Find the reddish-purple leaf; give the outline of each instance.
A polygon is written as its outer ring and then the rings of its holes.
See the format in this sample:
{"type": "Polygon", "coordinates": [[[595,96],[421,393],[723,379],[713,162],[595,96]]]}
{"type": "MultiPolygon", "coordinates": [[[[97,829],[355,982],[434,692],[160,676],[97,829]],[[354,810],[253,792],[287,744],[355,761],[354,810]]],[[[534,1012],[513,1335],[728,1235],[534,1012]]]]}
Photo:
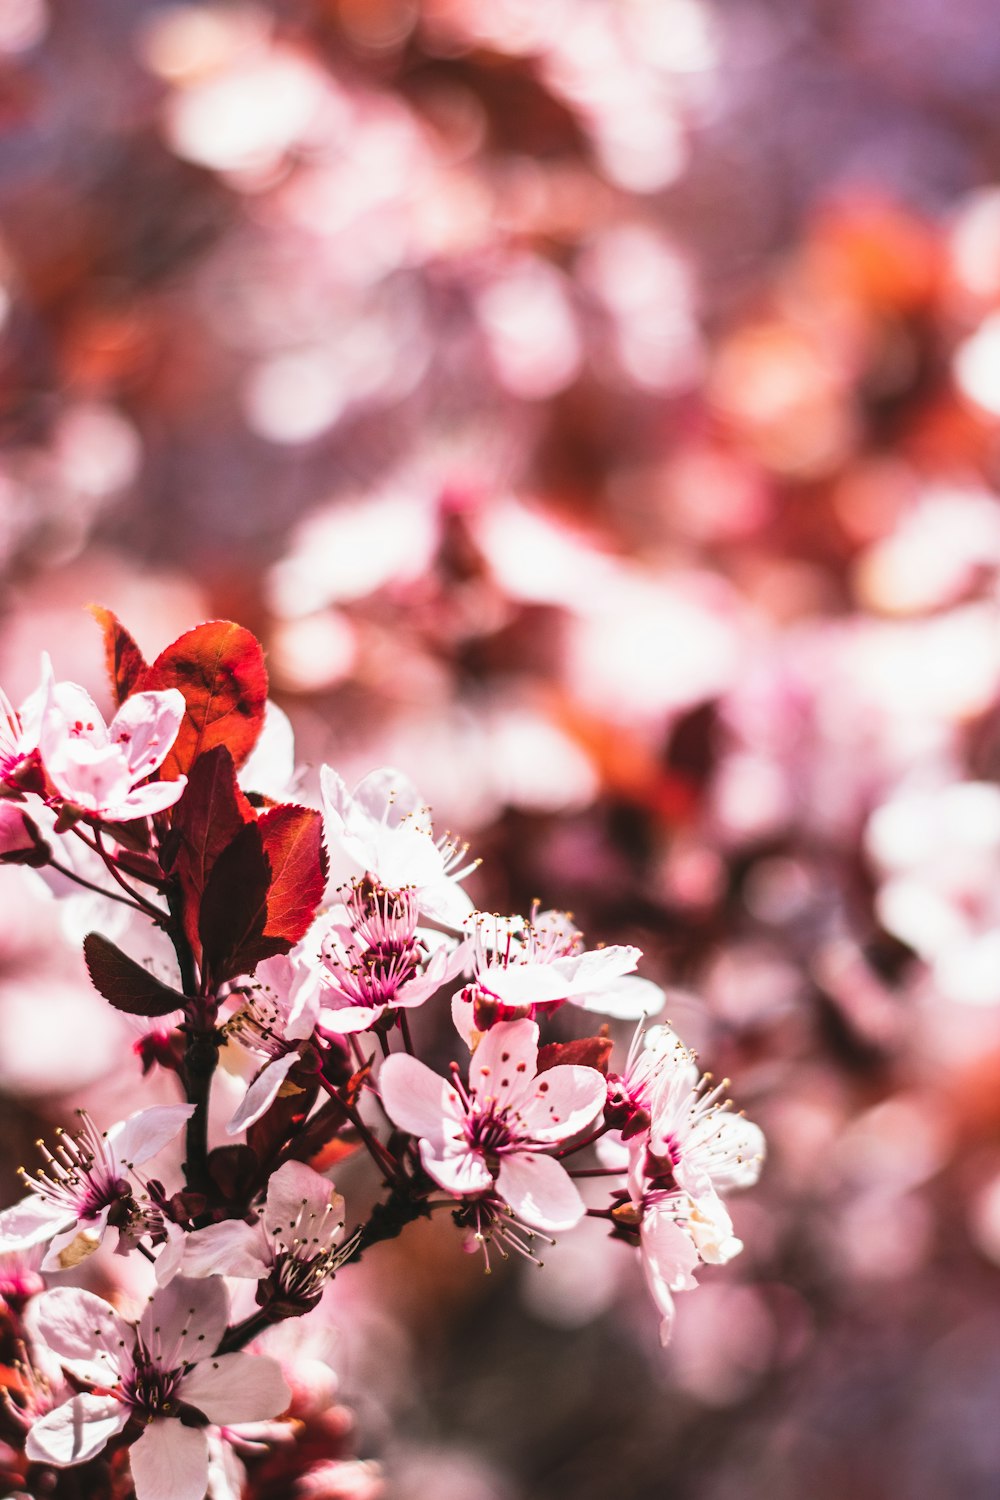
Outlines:
{"type": "Polygon", "coordinates": [[[142,690],[178,689],[184,696],[188,709],[175,742],[160,771],[161,778],[174,779],[190,771],[200,754],[218,745],[226,745],[236,766],[243,764],[257,740],[264,717],[268,683],[262,648],[251,632],[231,621],[215,621],[202,624],[181,636],[162,652],[141,680],[142,690]]]}
{"type": "Polygon", "coordinates": [[[209,875],[200,906],[199,935],[203,952],[203,965],[215,986],[239,974],[252,973],[263,958],[288,951],[293,942],[279,935],[265,935],[268,891],[271,883],[271,867],[264,849],[260,827],[255,823],[247,823],[217,858],[209,875]]]}
{"type": "Polygon", "coordinates": [[[211,871],[219,856],[246,824],[254,821],[255,813],[238,785],[232,757],[226,745],[218,745],[200,755],[194,762],[184,794],[175,807],[169,836],[164,846],[164,861],[180,883],[185,931],[197,957],[200,951],[198,930],[200,903],[211,871]]]}
{"type": "Polygon", "coordinates": [[[90,612],[102,630],[104,639],[106,664],[116,702],[120,706],[136,688],[139,681],[148,670],[143,656],[133,638],[112,612],[103,606],[94,604],[89,606],[90,612]]]}
{"type": "Polygon", "coordinates": [[[291,804],[283,804],[270,809],[260,815],[258,823],[272,875],[267,901],[266,936],[286,938],[291,944],[299,941],[307,931],[325,891],[328,863],[322,837],[322,816],[318,811],[291,804]]]}
{"type": "Polygon", "coordinates": [[[84,940],[84,954],[91,979],[96,989],[116,1008],[127,1013],[148,1017],[160,1017],[183,1007],[185,997],[158,980],[143,967],[98,933],[89,933],[84,940]]]}

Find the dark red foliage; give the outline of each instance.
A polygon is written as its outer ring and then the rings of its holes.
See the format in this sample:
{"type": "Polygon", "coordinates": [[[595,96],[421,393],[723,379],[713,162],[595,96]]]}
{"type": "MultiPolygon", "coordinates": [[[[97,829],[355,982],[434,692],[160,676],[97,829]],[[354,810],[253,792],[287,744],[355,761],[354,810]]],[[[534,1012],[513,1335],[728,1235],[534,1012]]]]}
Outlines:
{"type": "Polygon", "coordinates": [[[120,706],[136,688],[140,680],[149,669],[133,637],[112,612],[103,606],[92,604],[88,609],[103,631],[106,663],[116,703],[120,706]]]}
{"type": "Polygon", "coordinates": [[[95,988],[116,1008],[127,1013],[149,1017],[163,1016],[184,1006],[184,996],[163,984],[141,965],[130,958],[99,933],[90,933],[84,940],[84,952],[88,970],[95,988]]]}

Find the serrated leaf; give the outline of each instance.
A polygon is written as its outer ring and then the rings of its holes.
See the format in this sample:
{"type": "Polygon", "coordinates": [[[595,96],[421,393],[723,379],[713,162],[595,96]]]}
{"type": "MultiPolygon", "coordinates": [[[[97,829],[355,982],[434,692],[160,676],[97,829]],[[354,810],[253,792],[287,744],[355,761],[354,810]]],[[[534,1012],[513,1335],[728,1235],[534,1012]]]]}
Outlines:
{"type": "Polygon", "coordinates": [[[246,824],[254,821],[255,813],[238,785],[232,757],[226,745],[218,745],[198,756],[192,768],[184,794],[175,807],[170,832],[164,847],[165,861],[181,887],[184,928],[197,958],[200,954],[199,919],[201,899],[216,860],[246,824]]]}
{"type": "Polygon", "coordinates": [[[148,1017],[163,1016],[184,1006],[184,996],[156,979],[151,973],[98,933],[89,933],[84,940],[84,953],[87,966],[93,985],[114,1007],[126,1013],[148,1017]]]}
{"type": "Polygon", "coordinates": [[[271,870],[257,823],[247,823],[219,856],[210,873],[200,905],[199,934],[203,952],[203,965],[215,987],[238,974],[251,973],[263,958],[287,951],[293,944],[283,937],[266,935],[268,889],[271,883],[271,870]]]}
{"type": "Polygon", "coordinates": [[[283,804],[270,809],[260,815],[258,824],[272,875],[267,901],[266,937],[284,937],[291,944],[298,942],[307,932],[325,892],[328,864],[322,836],[322,816],[318,811],[291,804],[283,804]]]}
{"type": "Polygon", "coordinates": [[[161,769],[160,777],[169,780],[188,773],[200,755],[218,745],[226,745],[237,768],[247,758],[259,735],[263,721],[268,682],[262,647],[250,631],[230,621],[211,621],[185,633],[162,652],[140,681],[142,690],[178,689],[186,699],[187,711],[176,740],[161,769]]]}

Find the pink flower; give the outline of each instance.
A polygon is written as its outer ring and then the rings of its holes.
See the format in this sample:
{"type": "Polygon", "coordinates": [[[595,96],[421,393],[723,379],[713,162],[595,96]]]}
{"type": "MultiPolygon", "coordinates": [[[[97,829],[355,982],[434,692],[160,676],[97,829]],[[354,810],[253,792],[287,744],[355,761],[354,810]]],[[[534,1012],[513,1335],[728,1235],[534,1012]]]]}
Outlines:
{"type": "Polygon", "coordinates": [[[649,1155],[670,1170],[677,1186],[696,1197],[712,1192],[750,1186],[758,1180],[765,1152],[765,1141],[760,1128],[742,1116],[729,1113],[731,1101],[720,1099],[730,1080],[725,1079],[713,1088],[710,1073],[700,1077],[694,1055],[683,1048],[672,1053],[672,1066],[659,1074],[654,1095],[648,1145],[649,1155]]]}
{"type": "Polygon", "coordinates": [[[154,1157],[178,1132],[194,1111],[192,1104],[170,1106],[156,1106],[136,1114],[102,1134],[81,1110],[82,1129],[76,1138],[62,1133],[54,1154],[41,1146],[48,1165],[33,1178],[21,1173],[32,1192],[25,1199],[0,1214],[0,1251],[19,1250],[52,1241],[41,1268],[49,1272],[69,1269],[94,1252],[111,1226],[126,1243],[134,1243],[144,1232],[161,1227],[155,1211],[137,1204],[128,1176],[133,1167],[154,1157]]]}
{"type": "Polygon", "coordinates": [[[146,817],[172,806],[181,796],[187,781],[185,777],[140,785],[161,766],[175,740],[186,710],[182,694],[175,689],[134,694],[124,702],[109,727],[86,690],[71,683],[57,684],[49,678],[38,746],[52,787],[66,802],[90,815],[113,822],[146,817]]]}
{"type": "Polygon", "coordinates": [[[435,840],[429,809],[423,804],[408,777],[388,767],[370,773],[350,793],[339,774],[326,765],[320,771],[333,880],[343,878],[337,871],[337,854],[341,855],[341,866],[367,875],[376,883],[390,891],[414,890],[420,912],[448,927],[459,928],[472,911],[472,904],[458,883],[477,867],[478,861],[464,862],[468,848],[446,835],[435,840]]]}
{"type": "Polygon", "coordinates": [[[584,1214],[584,1203],[564,1167],[547,1153],[591,1126],[603,1107],[607,1090],[602,1075],[587,1066],[559,1065],[537,1075],[538,1026],[529,1019],[495,1025],[482,1039],[471,1061],[468,1086],[460,1084],[456,1065],[450,1083],[407,1054],[394,1054],[383,1063],[380,1080],[384,1106],[393,1122],[419,1138],[421,1160],[427,1173],[449,1194],[478,1203],[483,1213],[478,1233],[505,1238],[504,1215],[520,1224],[544,1231],[571,1229],[584,1214]]]}
{"type": "Polygon", "coordinates": [[[228,1324],[228,1295],[221,1279],[194,1281],[179,1276],[154,1294],[137,1326],[124,1321],[106,1302],[84,1290],[63,1287],[44,1294],[37,1303],[36,1326],[41,1338],[75,1380],[89,1388],[34,1422],[25,1449],[29,1460],[65,1468],[89,1460],[133,1420],[144,1429],[128,1451],[137,1500],[203,1500],[208,1482],[209,1444],[204,1425],[188,1425],[200,1415],[215,1425],[257,1421],[275,1416],[286,1408],[291,1395],[276,1361],[242,1353],[214,1354],[228,1324]]]}
{"type": "Polygon", "coordinates": [[[342,1035],[368,1029],[390,1009],[416,1007],[424,1002],[444,984],[462,971],[465,945],[456,948],[442,941],[427,958],[427,942],[417,934],[418,900],[415,889],[390,890],[366,880],[354,882],[344,909],[346,924],[332,924],[323,951],[326,984],[321,999],[321,1022],[329,1029],[342,1035]]]}
{"type": "MultiPolygon", "coordinates": [[[[273,1297],[301,1310],[314,1304],[326,1282],[355,1248],[351,1242],[342,1247],[338,1245],[344,1226],[344,1199],[325,1178],[302,1162],[288,1161],[270,1177],[264,1210],[252,1225],[242,1220],[227,1220],[193,1232],[179,1243],[183,1273],[197,1278],[217,1274],[260,1280],[271,1277],[273,1297]]],[[[164,1254],[157,1261],[157,1278],[175,1262],[164,1254]]]]}
{"type": "Polygon", "coordinates": [[[473,981],[456,1000],[452,1010],[457,1028],[471,1046],[475,1031],[487,1029],[494,1021],[535,1016],[540,1009],[554,1009],[569,1000],[587,1010],[631,1020],[660,1011],[664,992],[655,984],[633,973],[642,950],[626,945],[584,950],[582,936],[566,914],[552,911],[533,915],[533,920],[476,913],[472,923],[473,981]]]}

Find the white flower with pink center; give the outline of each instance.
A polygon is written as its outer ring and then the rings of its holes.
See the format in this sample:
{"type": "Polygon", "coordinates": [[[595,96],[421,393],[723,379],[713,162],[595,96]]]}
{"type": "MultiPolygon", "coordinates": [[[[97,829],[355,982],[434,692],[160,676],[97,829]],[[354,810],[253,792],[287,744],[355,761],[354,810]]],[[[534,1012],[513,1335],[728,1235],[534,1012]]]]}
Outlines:
{"type": "Polygon", "coordinates": [[[195,1110],[192,1104],[153,1107],[138,1113],[102,1134],[81,1110],[81,1130],[75,1137],[61,1132],[54,1153],[39,1143],[47,1164],[34,1178],[21,1174],[31,1193],[21,1202],[0,1213],[0,1252],[24,1249],[52,1241],[40,1268],[45,1271],[69,1270],[96,1250],[110,1227],[116,1229],[121,1241],[132,1245],[142,1234],[162,1227],[155,1209],[137,1203],[130,1177],[134,1167],[154,1158],[178,1133],[195,1110]]]}
{"type": "Polygon", "coordinates": [[[586,1207],[565,1168],[549,1153],[589,1128],[601,1113],[606,1095],[605,1079],[594,1068],[565,1064],[537,1073],[538,1027],[532,1020],[498,1023],[484,1036],[470,1062],[468,1085],[460,1083],[456,1064],[450,1083],[408,1054],[393,1054],[383,1064],[380,1081],[383,1103],[392,1121],[418,1138],[421,1161],[429,1176],[446,1192],[461,1200],[481,1200],[487,1209],[481,1232],[501,1236],[505,1209],[518,1224],[543,1231],[568,1230],[580,1221],[586,1207]]]}
{"type": "Polygon", "coordinates": [[[453,1016],[457,1029],[471,1047],[477,1035],[499,1020],[511,1020],[552,1010],[569,1001],[587,1010],[630,1020],[652,1014],[662,1009],[663,993],[657,985],[633,973],[642,954],[636,946],[622,945],[585,950],[582,936],[564,913],[546,912],[527,920],[477,912],[470,921],[473,981],[454,999],[453,1016]]]}
{"type": "MultiPolygon", "coordinates": [[[[264,1208],[254,1223],[229,1219],[193,1232],[177,1242],[176,1254],[185,1275],[200,1277],[217,1274],[257,1280],[272,1278],[272,1295],[302,1309],[312,1306],[327,1281],[354,1250],[353,1242],[339,1245],[344,1226],[344,1200],[330,1181],[300,1161],[285,1162],[269,1180],[264,1208]]],[[[157,1279],[176,1262],[164,1254],[157,1261],[157,1279]]]]}
{"type": "Polygon", "coordinates": [[[370,1028],[390,1009],[417,1007],[463,970],[465,947],[443,939],[429,953],[429,945],[442,935],[418,932],[419,901],[415,889],[389,890],[369,880],[355,881],[340,912],[336,913],[323,948],[324,977],[320,1021],[328,1029],[343,1035],[370,1028]]]}
{"type": "Polygon", "coordinates": [[[730,1082],[727,1078],[714,1086],[711,1074],[700,1076],[694,1054],[682,1048],[672,1053],[672,1066],[659,1074],[652,1103],[648,1151],[651,1157],[670,1169],[677,1186],[697,1199],[707,1193],[751,1186],[758,1180],[765,1153],[765,1141],[761,1129],[741,1115],[730,1114],[731,1101],[722,1097],[730,1082]]]}
{"type": "Polygon", "coordinates": [[[71,1377],[86,1388],[33,1423],[25,1450],[30,1461],[66,1468],[92,1458],[133,1422],[143,1430],[128,1451],[137,1500],[203,1500],[209,1480],[209,1444],[206,1425],[263,1421],[285,1410],[291,1394],[275,1360],[241,1353],[215,1354],[228,1325],[229,1305],[224,1283],[218,1278],[199,1281],[178,1277],[155,1292],[137,1326],[127,1322],[99,1297],[78,1288],[58,1288],[38,1298],[34,1328],[71,1377]]]}
{"type": "Polygon", "coordinates": [[[146,783],[146,778],[159,769],[173,745],[186,711],[184,698],[177,689],[137,693],[126,699],[109,726],[85,689],[71,683],[56,684],[49,676],[38,744],[46,773],[57,795],[86,814],[116,823],[153,815],[173,805],[183,793],[187,778],[146,783]]]}
{"type": "Polygon", "coordinates": [[[350,793],[339,774],[326,765],[320,772],[326,823],[327,842],[331,858],[331,883],[335,886],[346,874],[361,873],[387,890],[401,892],[412,887],[421,914],[450,928],[459,928],[474,909],[459,882],[478,866],[479,860],[467,861],[467,847],[446,834],[435,839],[429,807],[423,804],[408,777],[388,767],[370,773],[350,793]]]}

